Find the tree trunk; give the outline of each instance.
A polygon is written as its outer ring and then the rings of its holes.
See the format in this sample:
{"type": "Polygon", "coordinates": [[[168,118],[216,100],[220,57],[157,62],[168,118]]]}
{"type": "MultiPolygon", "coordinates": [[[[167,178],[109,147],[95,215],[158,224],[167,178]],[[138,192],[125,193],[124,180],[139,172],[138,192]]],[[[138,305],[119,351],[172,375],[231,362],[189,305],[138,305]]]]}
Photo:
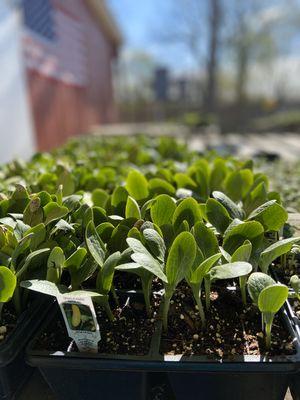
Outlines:
{"type": "Polygon", "coordinates": [[[220,30],[221,16],[222,12],[221,7],[220,0],[209,0],[210,15],[209,18],[209,46],[208,51],[207,74],[207,83],[205,101],[205,108],[207,112],[215,112],[217,105],[217,89],[218,67],[218,58],[219,48],[220,40],[219,42],[220,30]]]}

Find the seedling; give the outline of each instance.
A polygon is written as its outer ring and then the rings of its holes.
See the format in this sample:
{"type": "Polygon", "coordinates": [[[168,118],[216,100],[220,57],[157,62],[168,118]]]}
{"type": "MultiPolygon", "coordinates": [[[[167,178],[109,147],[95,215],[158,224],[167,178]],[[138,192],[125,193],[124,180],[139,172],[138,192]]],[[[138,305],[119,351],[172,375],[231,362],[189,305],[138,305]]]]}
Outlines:
{"type": "Polygon", "coordinates": [[[166,332],[168,328],[168,316],[170,301],[178,284],[181,282],[188,273],[194,263],[196,255],[196,242],[192,234],[188,232],[182,232],[177,236],[172,245],[170,249],[169,254],[167,258],[165,271],[167,279],[167,282],[164,282],[165,291],[163,311],[163,327],[166,332]]]}
{"type": "Polygon", "coordinates": [[[293,275],[290,279],[290,285],[294,291],[297,298],[300,300],[300,279],[297,275],[293,275]]]}
{"type": "Polygon", "coordinates": [[[219,280],[225,280],[237,278],[241,278],[247,276],[252,270],[252,265],[246,262],[239,261],[225,264],[211,268],[208,274],[204,277],[205,289],[206,305],[207,311],[210,307],[210,296],[211,286],[212,282],[219,280]]]}
{"type": "MultiPolygon", "coordinates": [[[[233,262],[242,261],[249,262],[251,255],[252,249],[252,245],[250,241],[246,240],[241,246],[236,249],[232,256],[223,249],[221,248],[222,253],[226,261],[230,263],[233,262]]],[[[248,304],[247,303],[246,288],[247,279],[247,275],[244,275],[239,277],[239,284],[244,305],[248,304]]]]}
{"type": "Polygon", "coordinates": [[[164,261],[166,248],[163,240],[159,234],[153,229],[145,229],[143,232],[142,237],[148,249],[138,240],[134,238],[128,238],[127,243],[132,251],[131,258],[133,262],[131,262],[117,266],[117,270],[134,273],[140,277],[142,284],[142,288],[144,296],[147,312],[150,317],[151,313],[151,308],[150,304],[151,288],[153,277],[156,276],[164,282],[167,282],[167,278],[164,272],[164,261]],[[152,248],[152,253],[148,250],[152,248]]]}
{"type": "Polygon", "coordinates": [[[276,314],[284,304],[288,297],[288,290],[287,286],[281,284],[277,284],[270,276],[260,272],[256,272],[251,275],[248,280],[248,291],[250,296],[252,300],[258,307],[262,315],[262,322],[264,327],[266,339],[266,346],[269,350],[271,346],[271,334],[273,322],[274,318],[276,314]]]}

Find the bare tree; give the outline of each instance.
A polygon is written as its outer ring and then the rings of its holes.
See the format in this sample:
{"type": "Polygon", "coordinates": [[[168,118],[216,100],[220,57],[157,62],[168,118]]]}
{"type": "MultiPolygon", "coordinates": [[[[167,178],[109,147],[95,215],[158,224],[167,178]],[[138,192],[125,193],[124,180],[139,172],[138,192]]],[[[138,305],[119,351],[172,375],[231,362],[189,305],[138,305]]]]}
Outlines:
{"type": "Polygon", "coordinates": [[[282,3],[274,4],[271,8],[269,0],[259,0],[243,1],[237,0],[232,3],[232,7],[227,9],[227,18],[226,25],[231,27],[227,40],[231,54],[231,58],[235,67],[235,102],[241,108],[247,99],[247,89],[250,67],[255,63],[262,65],[269,65],[279,55],[285,52],[290,38],[295,32],[295,28],[300,27],[299,9],[296,5],[296,0],[286,0],[289,5],[282,3]]]}
{"type": "Polygon", "coordinates": [[[221,44],[221,31],[222,13],[221,0],[182,0],[176,0],[175,2],[168,21],[165,21],[160,33],[156,37],[160,40],[170,45],[175,44],[179,44],[185,47],[189,52],[200,72],[205,70],[206,80],[204,94],[204,104],[206,111],[212,112],[216,111],[219,62],[219,55],[221,44]],[[206,24],[207,29],[203,28],[206,24]]]}
{"type": "Polygon", "coordinates": [[[209,36],[207,56],[207,67],[206,71],[207,79],[205,106],[206,110],[210,112],[215,112],[217,105],[217,85],[219,62],[219,55],[221,26],[222,16],[222,12],[220,0],[208,0],[209,4],[209,36]]]}

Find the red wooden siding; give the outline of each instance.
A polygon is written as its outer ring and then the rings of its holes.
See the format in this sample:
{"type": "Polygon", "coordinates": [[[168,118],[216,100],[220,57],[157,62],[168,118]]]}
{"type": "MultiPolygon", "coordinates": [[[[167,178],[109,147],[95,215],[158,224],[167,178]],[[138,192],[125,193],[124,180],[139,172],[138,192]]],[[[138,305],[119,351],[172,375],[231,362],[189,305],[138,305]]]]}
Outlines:
{"type": "Polygon", "coordinates": [[[93,125],[106,123],[114,121],[116,117],[113,98],[111,64],[115,50],[113,46],[100,27],[98,22],[94,18],[84,0],[52,0],[55,7],[59,7],[74,17],[79,19],[83,23],[87,55],[87,68],[88,82],[86,87],[82,87],[66,84],[60,81],[43,76],[32,70],[27,69],[27,77],[34,123],[37,137],[37,141],[39,150],[48,150],[63,143],[71,136],[84,133],[93,125]]]}

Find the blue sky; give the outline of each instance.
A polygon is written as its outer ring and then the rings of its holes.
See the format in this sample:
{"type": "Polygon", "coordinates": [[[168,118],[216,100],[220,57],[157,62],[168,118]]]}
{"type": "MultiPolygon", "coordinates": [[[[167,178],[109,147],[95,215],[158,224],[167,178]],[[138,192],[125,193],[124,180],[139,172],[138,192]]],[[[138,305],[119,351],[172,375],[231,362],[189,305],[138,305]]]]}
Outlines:
{"type": "MultiPolygon", "coordinates": [[[[166,46],[166,43],[161,43],[157,35],[165,29],[165,23],[176,24],[176,21],[172,22],[171,11],[173,6],[179,0],[106,0],[111,9],[120,27],[124,37],[124,51],[142,50],[152,55],[157,63],[168,66],[172,71],[179,72],[193,70],[197,68],[195,61],[191,56],[189,50],[182,45],[176,44],[166,46]]],[[[265,10],[270,12],[277,11],[283,12],[288,9],[292,10],[291,4],[300,6],[300,0],[263,0],[265,5],[265,10]]],[[[288,49],[288,53],[298,54],[299,48],[299,42],[300,34],[287,42],[284,43],[284,47],[288,49]]],[[[202,40],[205,46],[207,41],[205,24],[204,22],[202,40]]],[[[206,1],[199,0],[200,7],[204,9],[200,11],[206,13],[205,7],[206,1]]],[[[234,0],[226,0],[222,3],[226,6],[226,2],[231,2],[234,0]]]]}
{"type": "Polygon", "coordinates": [[[174,0],[108,0],[108,4],[120,27],[125,41],[124,46],[125,51],[136,50],[143,50],[152,55],[155,60],[160,64],[169,66],[172,70],[179,71],[189,69],[194,67],[194,63],[188,51],[178,44],[174,45],[166,46],[165,43],[161,43],[158,37],[164,26],[164,21],[168,19],[174,0]]]}

